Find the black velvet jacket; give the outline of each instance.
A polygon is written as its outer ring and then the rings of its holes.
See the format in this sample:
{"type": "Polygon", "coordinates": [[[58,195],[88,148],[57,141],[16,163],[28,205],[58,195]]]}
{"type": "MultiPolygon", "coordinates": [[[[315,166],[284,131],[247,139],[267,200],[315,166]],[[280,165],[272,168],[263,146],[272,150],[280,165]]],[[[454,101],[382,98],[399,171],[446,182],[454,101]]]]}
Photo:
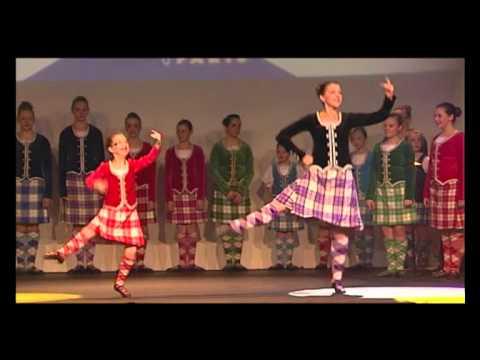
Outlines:
{"type": "Polygon", "coordinates": [[[319,112],[307,115],[281,131],[276,138],[277,142],[283,145],[286,149],[294,151],[298,155],[300,159],[305,155],[304,151],[300,149],[291,141],[291,137],[301,132],[306,131],[310,132],[314,142],[314,148],[313,152],[314,164],[318,165],[323,168],[329,166],[338,166],[342,167],[351,163],[349,151],[349,133],[351,129],[355,127],[371,125],[379,123],[385,120],[389,115],[395,101],[395,95],[392,100],[385,97],[382,107],[377,112],[365,114],[363,113],[339,113],[339,121],[336,125],[328,127],[321,124],[318,116],[319,112]]]}
{"type": "Polygon", "coordinates": [[[45,180],[45,190],[44,197],[51,198],[52,194],[52,156],[50,143],[45,137],[37,133],[32,142],[24,142],[17,137],[16,142],[16,177],[22,179],[29,179],[34,177],[38,177],[45,180]]]}
{"type": "Polygon", "coordinates": [[[100,130],[93,125],[89,125],[88,135],[83,138],[76,137],[71,126],[65,128],[60,135],[59,146],[59,167],[60,177],[59,181],[60,195],[62,197],[66,196],[66,173],[70,171],[83,174],[95,170],[105,158],[105,154],[103,136],[100,130]]]}

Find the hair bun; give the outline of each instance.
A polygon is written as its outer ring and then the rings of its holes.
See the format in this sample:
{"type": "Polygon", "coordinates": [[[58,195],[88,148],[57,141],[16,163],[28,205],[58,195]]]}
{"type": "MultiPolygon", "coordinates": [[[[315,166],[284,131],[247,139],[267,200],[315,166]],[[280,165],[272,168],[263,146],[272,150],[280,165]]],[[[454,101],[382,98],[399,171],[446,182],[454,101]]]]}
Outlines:
{"type": "Polygon", "coordinates": [[[462,114],[462,109],[461,111],[460,107],[455,107],[455,117],[460,117],[462,114]]]}

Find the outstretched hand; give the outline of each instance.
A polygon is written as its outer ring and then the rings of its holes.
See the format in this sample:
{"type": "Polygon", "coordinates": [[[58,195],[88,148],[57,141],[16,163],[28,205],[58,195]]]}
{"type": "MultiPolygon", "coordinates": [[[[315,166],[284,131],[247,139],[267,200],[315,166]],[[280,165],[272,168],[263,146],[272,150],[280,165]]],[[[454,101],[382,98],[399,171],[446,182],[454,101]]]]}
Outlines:
{"type": "Polygon", "coordinates": [[[159,143],[161,143],[162,135],[161,133],[157,132],[157,131],[152,129],[151,132],[150,136],[154,139],[159,143]]]}
{"type": "Polygon", "coordinates": [[[389,98],[390,99],[392,99],[394,95],[394,86],[393,84],[387,76],[385,79],[385,82],[380,84],[383,88],[385,92],[385,96],[389,98]]]}

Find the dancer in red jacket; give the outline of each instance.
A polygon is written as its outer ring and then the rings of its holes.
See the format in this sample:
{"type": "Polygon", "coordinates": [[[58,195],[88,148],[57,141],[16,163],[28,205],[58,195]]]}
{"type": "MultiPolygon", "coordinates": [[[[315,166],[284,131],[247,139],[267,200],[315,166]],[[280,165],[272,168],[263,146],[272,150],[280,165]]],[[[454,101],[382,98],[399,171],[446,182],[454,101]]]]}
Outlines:
{"type": "Polygon", "coordinates": [[[49,252],[45,255],[45,259],[55,259],[62,263],[67,256],[77,252],[82,248],[95,236],[99,235],[108,240],[114,241],[125,244],[125,250],[115,279],[114,288],[122,297],[130,297],[131,295],[124,285],[127,278],[136,260],[137,248],[144,246],[145,242],[139,217],[137,211],[137,199],[135,175],[143,169],[154,163],[160,152],[161,134],[152,129],[151,137],[157,141],[148,154],[138,159],[127,159],[130,149],[127,139],[123,133],[115,133],[107,139],[107,149],[113,155],[113,160],[103,162],[86,180],[87,187],[105,195],[103,206],[95,217],[62,247],[55,251],[49,252]]]}

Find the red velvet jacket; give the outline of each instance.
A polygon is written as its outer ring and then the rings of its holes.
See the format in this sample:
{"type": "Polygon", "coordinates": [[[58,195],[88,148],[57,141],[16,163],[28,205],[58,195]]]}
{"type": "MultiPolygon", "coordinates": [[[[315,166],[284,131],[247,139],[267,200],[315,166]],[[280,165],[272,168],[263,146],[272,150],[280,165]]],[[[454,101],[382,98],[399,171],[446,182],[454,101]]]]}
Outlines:
{"type": "Polygon", "coordinates": [[[130,208],[134,208],[137,203],[135,174],[139,172],[151,164],[154,163],[160,152],[160,149],[158,149],[154,146],[147,155],[137,159],[127,159],[128,165],[128,172],[124,177],[120,178],[113,174],[110,169],[110,161],[105,161],[91,174],[86,178],[85,183],[88,188],[93,189],[94,182],[100,179],[105,179],[108,183],[108,188],[104,198],[104,205],[115,207],[120,207],[124,205],[130,208]]]}
{"type": "Polygon", "coordinates": [[[446,141],[438,145],[435,141],[438,135],[434,137],[431,147],[429,166],[424,186],[424,198],[429,199],[430,197],[430,182],[433,180],[441,184],[445,184],[447,181],[457,179],[456,185],[457,189],[456,196],[456,201],[464,200],[464,132],[458,132],[452,136],[446,141]]]}
{"type": "MultiPolygon", "coordinates": [[[[156,202],[156,166],[154,162],[148,166],[141,171],[136,174],[136,181],[137,185],[141,185],[148,184],[148,197],[151,202],[156,202]]],[[[139,159],[139,158],[148,154],[152,147],[149,143],[143,142],[142,149],[134,156],[130,157],[134,159],[139,159]]]]}
{"type": "MultiPolygon", "coordinates": [[[[197,189],[197,199],[202,201],[205,197],[206,187],[206,170],[205,159],[203,151],[201,147],[194,144],[192,154],[185,163],[186,165],[186,189],[190,192],[197,189]]],[[[173,201],[173,191],[176,190],[181,192],[183,188],[183,173],[182,162],[176,155],[174,145],[166,151],[165,170],[166,175],[165,184],[165,196],[167,201],[173,201]]]]}

